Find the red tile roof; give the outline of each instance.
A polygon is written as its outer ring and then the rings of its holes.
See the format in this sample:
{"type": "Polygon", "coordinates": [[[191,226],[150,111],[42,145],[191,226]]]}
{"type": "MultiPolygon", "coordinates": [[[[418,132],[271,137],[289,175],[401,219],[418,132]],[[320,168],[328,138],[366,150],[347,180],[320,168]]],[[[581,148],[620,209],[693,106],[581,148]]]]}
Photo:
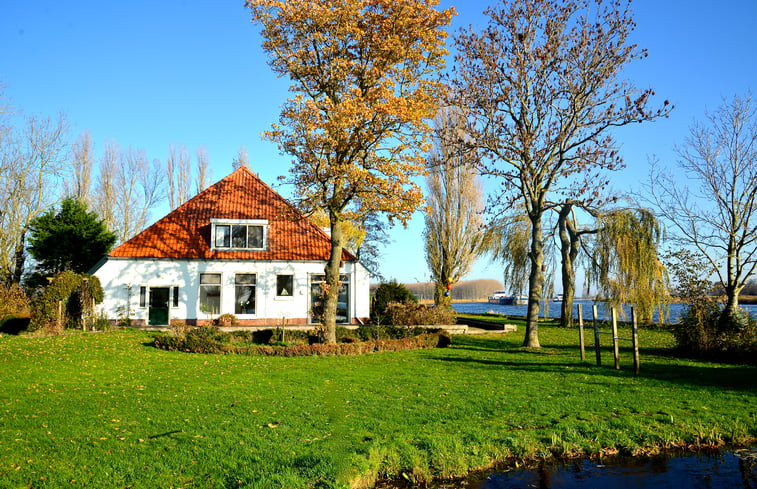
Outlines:
{"type": "MultiPolygon", "coordinates": [[[[206,189],[110,253],[110,257],[240,260],[327,260],[330,254],[331,241],[328,235],[314,225],[289,203],[245,167],[241,167],[217,183],[206,189]],[[268,246],[266,251],[222,251],[210,249],[211,231],[210,221],[214,219],[268,219],[268,246]]],[[[356,261],[355,257],[344,249],[342,256],[343,261],[356,261]]]]}

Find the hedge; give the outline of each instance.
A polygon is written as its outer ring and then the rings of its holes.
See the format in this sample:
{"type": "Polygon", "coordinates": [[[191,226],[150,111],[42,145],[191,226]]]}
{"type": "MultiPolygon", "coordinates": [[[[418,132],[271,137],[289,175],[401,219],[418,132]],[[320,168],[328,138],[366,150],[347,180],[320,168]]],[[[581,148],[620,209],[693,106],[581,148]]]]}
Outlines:
{"type": "Polygon", "coordinates": [[[423,334],[409,338],[379,340],[359,342],[349,342],[333,344],[297,344],[289,346],[272,346],[266,345],[240,346],[229,343],[227,334],[211,331],[213,328],[198,328],[183,336],[179,335],[161,334],[157,335],[154,343],[155,347],[170,351],[178,351],[194,353],[255,355],[292,357],[303,356],[314,356],[359,355],[369,353],[387,351],[396,351],[428,348],[447,347],[450,343],[450,337],[448,333],[443,331],[423,334]]]}

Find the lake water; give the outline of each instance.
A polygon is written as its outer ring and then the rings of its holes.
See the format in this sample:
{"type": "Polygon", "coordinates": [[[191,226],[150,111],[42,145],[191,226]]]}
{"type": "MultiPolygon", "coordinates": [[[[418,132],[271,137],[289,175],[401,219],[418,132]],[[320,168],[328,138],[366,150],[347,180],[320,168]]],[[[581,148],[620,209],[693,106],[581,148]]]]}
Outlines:
{"type": "Polygon", "coordinates": [[[546,464],[534,469],[494,473],[482,480],[453,485],[438,485],[437,489],[459,487],[466,487],[472,489],[512,489],[519,488],[560,489],[621,489],[626,488],[667,489],[690,488],[724,489],[757,488],[757,451],[753,448],[748,450],[728,451],[713,453],[673,456],[667,455],[639,458],[621,458],[606,462],[586,461],[558,464],[546,464]]]}
{"type": "MultiPolygon", "coordinates": [[[[508,305],[490,304],[487,302],[470,302],[468,303],[453,303],[452,306],[456,312],[465,313],[483,313],[492,312],[506,315],[519,316],[526,316],[527,312],[527,305],[508,305]]],[[[578,319],[578,304],[582,304],[584,321],[588,321],[592,319],[592,305],[595,303],[591,300],[578,300],[574,301],[573,312],[573,317],[578,319]]],[[[686,304],[674,303],[670,305],[670,311],[666,322],[675,322],[680,316],[685,309],[686,304]]],[[[552,318],[560,318],[561,302],[550,301],[548,304],[548,316],[552,318]]],[[[600,319],[607,320],[609,316],[608,308],[603,304],[598,304],[598,315],[600,319]]],[[[750,304],[739,306],[754,317],[757,317],[757,305],[750,304]]],[[[626,317],[630,319],[630,306],[623,306],[626,313],[626,317]]],[[[653,321],[658,322],[658,311],[655,310],[653,321]]],[[[543,305],[538,316],[543,317],[543,305]]]]}

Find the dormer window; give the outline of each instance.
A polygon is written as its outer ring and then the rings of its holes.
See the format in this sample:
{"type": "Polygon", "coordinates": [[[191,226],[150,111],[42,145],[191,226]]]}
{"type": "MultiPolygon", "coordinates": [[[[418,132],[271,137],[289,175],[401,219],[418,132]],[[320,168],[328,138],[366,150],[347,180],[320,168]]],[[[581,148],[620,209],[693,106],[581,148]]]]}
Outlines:
{"type": "Polygon", "coordinates": [[[211,219],[212,245],[211,249],[218,250],[253,250],[257,251],[267,249],[267,230],[268,224],[267,220],[242,220],[220,219],[211,219]]]}

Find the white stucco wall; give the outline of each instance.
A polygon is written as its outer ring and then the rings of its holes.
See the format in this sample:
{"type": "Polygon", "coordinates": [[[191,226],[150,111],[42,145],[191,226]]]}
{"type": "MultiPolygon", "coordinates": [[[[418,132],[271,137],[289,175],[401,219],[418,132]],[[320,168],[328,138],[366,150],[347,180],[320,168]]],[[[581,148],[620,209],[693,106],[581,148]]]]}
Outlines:
{"type": "MultiPolygon", "coordinates": [[[[311,275],[323,275],[325,262],[243,261],[230,260],[216,261],[190,260],[108,258],[106,262],[94,273],[100,280],[104,290],[104,301],[98,308],[110,319],[117,319],[128,315],[131,319],[148,321],[148,307],[140,307],[140,287],[179,287],[179,306],[170,308],[170,317],[178,319],[208,319],[208,315],[200,311],[199,302],[200,273],[220,273],[222,277],[221,302],[221,313],[234,313],[234,276],[238,273],[253,273],[257,275],[256,296],[256,315],[236,315],[240,319],[265,319],[278,324],[282,318],[297,319],[309,318],[310,299],[309,288],[311,275]],[[276,277],[280,274],[290,274],[294,276],[294,295],[286,298],[276,297],[276,277]]],[[[345,262],[341,272],[350,276],[350,319],[369,317],[369,271],[359,263],[345,262]]]]}

